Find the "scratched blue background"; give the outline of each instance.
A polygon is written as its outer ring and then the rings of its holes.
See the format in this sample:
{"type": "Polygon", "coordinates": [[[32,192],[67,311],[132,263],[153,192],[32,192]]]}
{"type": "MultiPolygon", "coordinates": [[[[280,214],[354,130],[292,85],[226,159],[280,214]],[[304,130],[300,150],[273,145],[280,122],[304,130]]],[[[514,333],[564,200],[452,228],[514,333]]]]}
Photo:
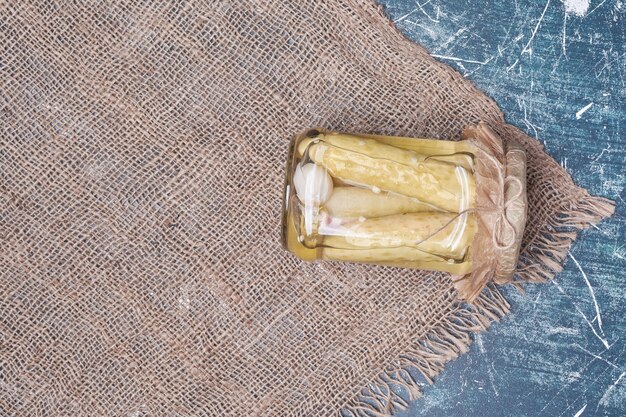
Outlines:
{"type": "Polygon", "coordinates": [[[618,201],[617,211],[614,217],[581,234],[571,251],[563,272],[550,284],[527,285],[525,295],[511,289],[505,291],[512,305],[512,313],[488,332],[476,337],[469,353],[449,364],[434,385],[425,387],[424,397],[398,416],[626,416],[626,205],[623,198],[626,181],[626,88],[624,75],[626,68],[625,2],[618,0],[519,1],[379,0],[404,35],[426,47],[433,55],[457,69],[499,103],[509,121],[544,143],[548,152],[572,174],[576,182],[591,192],[618,201]]]}

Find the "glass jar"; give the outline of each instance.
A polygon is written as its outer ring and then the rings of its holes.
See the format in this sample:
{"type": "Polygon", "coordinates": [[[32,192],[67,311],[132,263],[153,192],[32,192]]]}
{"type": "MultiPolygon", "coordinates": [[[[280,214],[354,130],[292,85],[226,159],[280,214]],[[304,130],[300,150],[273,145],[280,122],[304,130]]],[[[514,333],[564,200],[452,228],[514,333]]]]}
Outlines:
{"type": "MultiPolygon", "coordinates": [[[[491,164],[490,160],[479,155],[480,147],[470,140],[452,141],[330,132],[319,129],[310,129],[294,137],[290,144],[285,185],[282,230],[283,247],[304,260],[328,260],[360,262],[449,272],[459,277],[472,273],[477,253],[474,244],[479,233],[495,233],[495,221],[491,230],[481,230],[481,217],[476,211],[477,179],[476,165],[479,158],[485,164],[491,164]]],[[[504,204],[494,203],[492,208],[486,207],[487,220],[505,213],[496,213],[504,204]]],[[[502,190],[487,190],[490,198],[500,192],[504,199],[505,166],[496,166],[503,171],[502,190]]],[[[495,163],[503,161],[496,156],[495,163]]],[[[493,166],[484,169],[493,171],[493,166]]]]}

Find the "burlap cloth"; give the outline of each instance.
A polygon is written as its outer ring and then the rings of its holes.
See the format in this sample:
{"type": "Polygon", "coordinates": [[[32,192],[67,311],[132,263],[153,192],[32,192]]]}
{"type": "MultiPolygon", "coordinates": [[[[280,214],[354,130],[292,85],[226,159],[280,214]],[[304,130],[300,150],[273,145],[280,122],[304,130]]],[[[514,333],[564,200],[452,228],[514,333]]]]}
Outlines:
{"type": "Polygon", "coordinates": [[[521,142],[528,154],[529,219],[521,254],[519,281],[552,278],[578,230],[611,213],[612,205],[575,186],[567,172],[544,153],[540,144],[505,122],[497,105],[447,66],[433,60],[424,49],[401,36],[374,4],[366,0],[320,1],[166,1],[0,2],[0,274],[0,414],[12,416],[108,415],[115,416],[320,416],[339,414],[388,413],[405,403],[391,387],[414,397],[419,394],[419,371],[429,379],[470,344],[471,332],[481,330],[507,312],[507,302],[494,290],[486,290],[472,306],[457,302],[450,276],[384,267],[331,263],[303,263],[280,248],[280,211],[287,144],[291,135],[311,125],[346,131],[457,139],[465,126],[483,119],[504,138],[521,142]]]}

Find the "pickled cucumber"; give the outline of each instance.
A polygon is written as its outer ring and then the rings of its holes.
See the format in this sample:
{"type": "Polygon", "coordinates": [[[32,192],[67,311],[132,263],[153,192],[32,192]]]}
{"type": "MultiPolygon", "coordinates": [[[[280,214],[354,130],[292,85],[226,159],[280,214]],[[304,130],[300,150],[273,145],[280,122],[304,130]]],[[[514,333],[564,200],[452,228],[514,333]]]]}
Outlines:
{"type": "Polygon", "coordinates": [[[374,158],[361,153],[347,150],[329,145],[323,142],[313,143],[309,148],[309,155],[313,161],[321,165],[328,170],[332,177],[336,177],[346,182],[372,187],[372,190],[380,190],[389,191],[412,197],[446,211],[459,212],[472,206],[475,186],[473,176],[468,174],[464,169],[445,163],[432,160],[423,161],[412,166],[386,159],[374,158]],[[461,180],[459,173],[463,174],[466,184],[461,180]],[[467,196],[463,192],[464,185],[468,189],[467,196]]]}
{"type": "Polygon", "coordinates": [[[413,198],[398,194],[385,192],[375,193],[369,189],[356,187],[345,186],[335,188],[330,198],[324,206],[330,215],[334,217],[344,218],[377,217],[414,212],[437,211],[436,207],[419,201],[413,198]]]}
{"type": "Polygon", "coordinates": [[[413,166],[427,160],[433,160],[463,167],[469,171],[473,171],[473,159],[470,155],[465,153],[442,154],[433,153],[432,149],[422,149],[426,152],[420,152],[386,144],[374,139],[359,136],[337,133],[330,133],[326,134],[322,134],[316,137],[303,139],[297,146],[298,157],[302,157],[309,146],[313,143],[320,140],[330,145],[343,149],[361,153],[371,157],[392,160],[401,163],[413,166]]]}
{"type": "Polygon", "coordinates": [[[322,254],[323,259],[363,262],[374,262],[397,261],[401,262],[408,261],[436,261],[445,262],[442,258],[428,253],[418,249],[407,247],[363,249],[364,248],[350,249],[346,249],[330,247],[323,247],[322,254]]]}
{"type": "Polygon", "coordinates": [[[449,259],[459,260],[464,257],[476,230],[476,222],[473,214],[466,213],[459,215],[452,213],[425,212],[427,213],[412,213],[374,218],[342,224],[335,229],[323,231],[325,235],[323,242],[325,246],[342,249],[365,249],[409,247],[449,259]]]}

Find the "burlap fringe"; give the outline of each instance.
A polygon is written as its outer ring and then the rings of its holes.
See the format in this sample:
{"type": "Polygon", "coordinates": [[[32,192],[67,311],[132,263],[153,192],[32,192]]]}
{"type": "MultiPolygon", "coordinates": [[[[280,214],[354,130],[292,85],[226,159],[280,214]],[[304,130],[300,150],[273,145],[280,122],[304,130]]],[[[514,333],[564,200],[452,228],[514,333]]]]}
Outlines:
{"type": "MultiPolygon", "coordinates": [[[[428,383],[432,384],[434,379],[443,369],[446,363],[456,358],[467,351],[472,341],[471,334],[487,330],[493,321],[498,321],[508,313],[510,306],[497,289],[489,286],[471,304],[459,303],[457,309],[446,317],[425,337],[417,342],[399,358],[394,369],[385,371],[378,376],[350,402],[338,414],[345,417],[388,417],[408,407],[409,403],[420,397],[423,385],[416,380],[409,370],[417,370],[428,383]]],[[[569,207],[561,207],[564,214],[549,221],[547,230],[533,238],[531,242],[532,248],[519,262],[515,285],[521,289],[521,282],[541,282],[552,279],[554,275],[562,270],[562,263],[570,247],[578,232],[613,214],[615,206],[611,200],[586,194],[576,203],[569,203],[569,207]]]]}
{"type": "Polygon", "coordinates": [[[556,209],[557,212],[562,211],[563,215],[549,219],[547,228],[532,238],[532,250],[526,250],[522,248],[523,255],[519,260],[515,278],[519,288],[519,282],[544,282],[549,280],[564,269],[562,265],[570,247],[580,230],[584,230],[597,223],[603,219],[612,215],[615,209],[615,203],[605,198],[599,197],[593,197],[586,194],[575,203],[569,203],[556,209]]]}
{"type": "Polygon", "coordinates": [[[420,397],[423,384],[419,383],[408,370],[418,371],[428,383],[432,384],[434,379],[443,369],[446,363],[456,358],[467,351],[472,341],[471,335],[476,332],[485,331],[494,321],[498,321],[508,313],[510,306],[498,290],[488,286],[472,304],[459,302],[456,310],[442,319],[439,324],[432,329],[427,336],[415,342],[394,364],[394,368],[381,373],[353,400],[344,407],[338,415],[346,417],[388,417],[399,411],[406,409],[410,402],[420,397]]]}

